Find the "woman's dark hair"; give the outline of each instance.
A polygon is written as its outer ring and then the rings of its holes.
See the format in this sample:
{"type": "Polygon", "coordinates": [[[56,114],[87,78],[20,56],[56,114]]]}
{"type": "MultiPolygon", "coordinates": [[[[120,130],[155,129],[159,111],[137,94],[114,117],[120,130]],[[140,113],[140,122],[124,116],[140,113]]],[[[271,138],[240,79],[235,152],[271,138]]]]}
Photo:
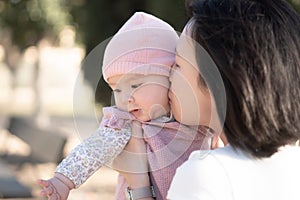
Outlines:
{"type": "MultiPolygon", "coordinates": [[[[191,2],[187,1],[187,10],[191,15],[193,21],[192,32],[192,37],[205,48],[217,66],[223,80],[226,91],[227,107],[224,126],[224,132],[229,142],[233,147],[248,151],[257,158],[268,157],[277,152],[279,147],[296,142],[300,137],[300,17],[287,2],[280,0],[198,0],[191,2]]],[[[203,77],[209,74],[209,70],[202,66],[198,66],[203,77]]],[[[218,103],[218,95],[216,91],[212,91],[218,110],[222,109],[218,103]]],[[[207,82],[208,87],[213,86],[213,82],[207,82]]]]}

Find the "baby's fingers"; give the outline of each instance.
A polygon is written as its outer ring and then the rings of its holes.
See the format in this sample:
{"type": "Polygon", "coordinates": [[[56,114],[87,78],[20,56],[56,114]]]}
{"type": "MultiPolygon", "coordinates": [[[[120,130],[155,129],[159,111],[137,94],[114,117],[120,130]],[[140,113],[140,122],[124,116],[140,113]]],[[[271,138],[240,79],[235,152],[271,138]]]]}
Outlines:
{"type": "Polygon", "coordinates": [[[47,188],[50,184],[49,181],[40,179],[38,180],[38,184],[45,188],[46,186],[47,188]]]}
{"type": "Polygon", "coordinates": [[[52,187],[46,187],[48,188],[44,188],[40,193],[41,196],[48,196],[52,195],[53,191],[54,191],[52,187]]]}

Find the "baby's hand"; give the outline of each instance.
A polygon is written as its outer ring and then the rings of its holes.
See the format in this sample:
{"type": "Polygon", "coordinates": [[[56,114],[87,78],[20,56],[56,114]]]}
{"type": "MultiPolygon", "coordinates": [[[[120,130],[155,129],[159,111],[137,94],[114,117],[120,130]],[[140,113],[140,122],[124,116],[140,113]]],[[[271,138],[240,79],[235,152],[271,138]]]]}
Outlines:
{"type": "Polygon", "coordinates": [[[70,190],[68,186],[63,182],[59,179],[55,177],[52,178],[48,180],[38,180],[39,186],[40,184],[43,188],[43,189],[40,194],[42,196],[48,196],[48,200],[67,200],[70,190]]]}

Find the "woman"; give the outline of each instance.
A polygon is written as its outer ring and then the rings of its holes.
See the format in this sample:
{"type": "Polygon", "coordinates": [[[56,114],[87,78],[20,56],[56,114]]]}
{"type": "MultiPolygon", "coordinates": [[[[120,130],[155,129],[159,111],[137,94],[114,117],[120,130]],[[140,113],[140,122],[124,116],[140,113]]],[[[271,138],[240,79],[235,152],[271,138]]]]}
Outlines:
{"type": "MultiPolygon", "coordinates": [[[[201,0],[188,4],[192,18],[187,27],[187,34],[197,41],[200,45],[193,45],[200,74],[199,79],[199,89],[195,88],[195,92],[208,90],[213,97],[220,118],[225,118],[223,130],[230,145],[211,151],[207,156],[203,157],[203,152],[199,151],[193,152],[188,161],[178,168],[168,194],[168,199],[172,200],[183,199],[217,199],[270,199],[274,200],[299,199],[298,184],[293,184],[300,179],[300,148],[296,144],[300,137],[300,47],[300,16],[284,0],[201,0]],[[199,50],[203,46],[215,62],[223,80],[226,92],[227,104],[225,113],[223,105],[218,103],[219,94],[218,89],[220,84],[214,82],[208,65],[203,64],[199,50]]],[[[190,66],[181,61],[183,56],[178,55],[176,60],[177,66],[174,73],[179,73],[182,77],[186,77],[186,71],[191,70],[190,66]]],[[[195,79],[197,74],[192,72],[187,80],[195,79]]],[[[172,85],[176,85],[176,79],[171,79],[172,85]]],[[[181,118],[176,116],[174,111],[175,119],[181,118]]]]}

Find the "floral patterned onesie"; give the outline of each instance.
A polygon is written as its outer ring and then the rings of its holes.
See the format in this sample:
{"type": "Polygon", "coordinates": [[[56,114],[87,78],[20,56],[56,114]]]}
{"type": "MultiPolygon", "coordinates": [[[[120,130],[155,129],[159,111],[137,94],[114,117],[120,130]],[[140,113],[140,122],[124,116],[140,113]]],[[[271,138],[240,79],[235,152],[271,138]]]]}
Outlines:
{"type": "Polygon", "coordinates": [[[131,136],[131,127],[130,120],[123,120],[122,117],[128,119],[134,118],[129,113],[118,111],[118,118],[113,112],[117,110],[110,107],[102,109],[104,116],[102,120],[101,124],[98,130],[88,138],[86,139],[72,150],[62,162],[56,167],[56,172],[60,173],[69,178],[74,184],[76,188],[85,182],[88,178],[90,176],[100,168],[106,164],[110,164],[114,160],[118,154],[120,154],[129,140],[131,136]]]}

